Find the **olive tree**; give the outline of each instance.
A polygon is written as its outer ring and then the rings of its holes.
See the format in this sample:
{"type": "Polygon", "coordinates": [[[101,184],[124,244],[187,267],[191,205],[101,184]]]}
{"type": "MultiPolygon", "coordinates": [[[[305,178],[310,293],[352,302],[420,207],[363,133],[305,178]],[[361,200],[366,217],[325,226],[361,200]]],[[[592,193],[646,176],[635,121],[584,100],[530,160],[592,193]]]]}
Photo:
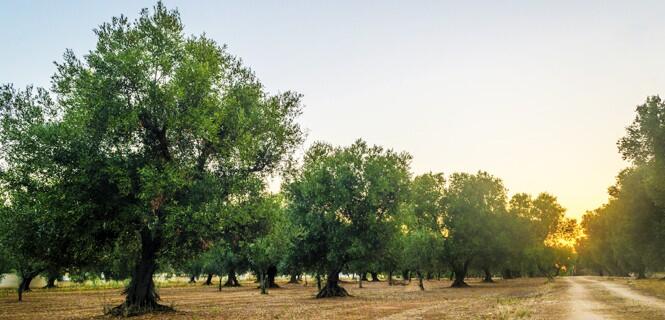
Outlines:
{"type": "Polygon", "coordinates": [[[444,222],[447,234],[444,243],[445,256],[454,274],[453,287],[468,287],[464,280],[469,269],[474,259],[482,259],[484,254],[493,249],[495,244],[494,239],[495,225],[491,223],[497,215],[503,214],[506,209],[506,191],[501,180],[483,171],[476,174],[456,173],[450,176],[448,186],[446,190],[446,213],[444,222]]]}
{"type": "Polygon", "coordinates": [[[410,155],[403,153],[399,153],[376,146],[370,147],[361,139],[348,147],[335,147],[322,143],[316,143],[307,151],[302,168],[292,176],[284,187],[289,204],[289,215],[295,227],[301,228],[303,233],[301,243],[307,243],[306,247],[300,249],[310,258],[304,259],[311,263],[311,268],[321,269],[327,273],[327,283],[316,296],[319,297],[346,296],[348,292],[338,284],[339,274],[344,267],[366,261],[368,255],[378,255],[388,247],[388,242],[372,241],[378,232],[391,232],[397,229],[391,226],[408,186],[410,155]]]}
{"type": "MultiPolygon", "coordinates": [[[[35,109],[55,113],[48,121],[34,122],[28,117],[18,117],[12,125],[21,128],[28,127],[27,135],[6,137],[2,142],[13,147],[5,151],[6,173],[22,166],[21,154],[36,144],[38,151],[59,156],[45,158],[34,169],[40,180],[49,182],[54,190],[64,190],[84,208],[87,220],[95,224],[85,230],[104,236],[90,242],[90,247],[98,250],[117,241],[136,244],[140,249],[134,258],[134,267],[123,304],[110,311],[115,314],[132,314],[169,308],[158,304],[159,297],[152,280],[160,261],[171,262],[189,258],[206,247],[210,232],[214,232],[219,213],[247,179],[264,176],[275,171],[302,139],[301,129],[295,120],[300,112],[300,95],[290,92],[274,95],[267,94],[252,72],[214,41],[204,36],[185,36],[179,14],[158,3],[152,11],[143,9],[138,19],[131,21],[122,15],[96,28],[97,45],[80,60],[72,51],[67,51],[54,76],[52,89],[46,96],[53,97],[53,102],[35,101],[35,109]],[[82,190],[85,197],[78,196],[73,190],[82,190]],[[52,135],[39,134],[53,128],[52,135]]],[[[25,103],[20,94],[4,100],[4,109],[15,110],[25,103]]],[[[21,187],[8,186],[15,192],[21,187]]]]}

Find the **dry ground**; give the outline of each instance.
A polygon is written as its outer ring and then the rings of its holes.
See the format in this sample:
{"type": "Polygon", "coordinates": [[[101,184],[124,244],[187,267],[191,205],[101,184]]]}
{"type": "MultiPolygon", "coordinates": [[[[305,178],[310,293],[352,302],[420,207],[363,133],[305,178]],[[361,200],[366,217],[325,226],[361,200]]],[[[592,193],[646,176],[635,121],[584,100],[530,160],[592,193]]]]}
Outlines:
{"type": "Polygon", "coordinates": [[[628,320],[655,319],[665,319],[665,299],[658,295],[665,292],[665,281],[660,281],[656,279],[635,280],[624,278],[578,277],[571,277],[566,279],[570,286],[567,300],[569,300],[572,308],[569,318],[574,319],[624,319],[628,320]]]}
{"type": "MultiPolygon", "coordinates": [[[[271,290],[269,295],[260,295],[254,283],[245,283],[241,288],[224,288],[220,294],[215,287],[206,287],[201,284],[161,288],[162,303],[171,305],[178,311],[171,313],[143,316],[134,319],[379,319],[573,319],[580,304],[591,301],[588,311],[602,319],[607,318],[659,319],[665,316],[659,309],[644,305],[616,295],[602,284],[611,280],[597,278],[581,278],[569,279],[560,278],[549,284],[543,278],[500,280],[493,284],[486,284],[470,279],[471,288],[457,289],[449,288],[450,281],[429,281],[425,282],[426,292],[419,291],[415,280],[409,285],[388,286],[385,281],[377,283],[366,282],[363,289],[358,289],[356,283],[343,283],[353,297],[329,299],[313,299],[317,288],[310,282],[307,288],[301,284],[281,284],[283,288],[271,290]],[[586,301],[574,295],[584,291],[586,301]]],[[[17,303],[14,291],[0,292],[0,319],[107,319],[102,314],[103,306],[122,303],[120,289],[85,290],[68,288],[46,290],[38,289],[26,294],[22,303],[17,303]]],[[[613,282],[635,293],[650,297],[656,296],[644,291],[634,290],[624,278],[613,282]]],[[[665,281],[655,283],[652,287],[665,286],[665,281]]]]}

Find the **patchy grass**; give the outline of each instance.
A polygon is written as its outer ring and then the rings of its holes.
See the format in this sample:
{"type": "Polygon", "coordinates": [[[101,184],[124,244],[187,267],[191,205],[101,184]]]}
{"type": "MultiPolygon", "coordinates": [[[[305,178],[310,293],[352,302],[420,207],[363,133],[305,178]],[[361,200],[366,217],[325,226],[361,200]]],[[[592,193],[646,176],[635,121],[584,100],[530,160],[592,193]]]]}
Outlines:
{"type": "MultiPolygon", "coordinates": [[[[500,281],[493,284],[485,284],[473,280],[469,281],[471,288],[456,289],[449,287],[450,281],[425,281],[426,292],[420,291],[415,281],[408,285],[388,286],[386,282],[367,282],[361,290],[352,281],[342,284],[353,296],[347,298],[315,299],[316,287],[311,281],[307,287],[300,284],[280,284],[283,288],[270,290],[268,295],[260,295],[254,283],[249,282],[238,288],[224,288],[220,293],[215,286],[189,285],[175,282],[172,286],[159,285],[163,304],[174,306],[176,313],[141,316],[133,319],[252,319],[260,318],[283,319],[372,319],[376,318],[399,319],[554,319],[563,317],[560,308],[556,307],[558,293],[563,290],[559,282],[547,283],[543,278],[500,281]]],[[[106,318],[102,313],[104,306],[121,304],[122,299],[121,288],[87,288],[79,290],[67,287],[47,290],[37,289],[25,295],[23,303],[17,303],[15,293],[5,296],[0,295],[0,319],[69,319],[106,318]]]]}
{"type": "MultiPolygon", "coordinates": [[[[598,302],[602,305],[602,314],[609,314],[619,319],[633,320],[650,319],[663,319],[665,315],[661,310],[651,308],[642,304],[616,295],[601,286],[597,284],[590,283],[587,287],[594,300],[598,302]]],[[[629,284],[632,280],[624,278],[613,278],[609,279],[605,279],[602,281],[615,281],[620,284],[629,284]]],[[[647,282],[650,280],[638,280],[639,284],[643,281],[647,282]]]]}
{"type": "Polygon", "coordinates": [[[649,279],[636,280],[630,279],[626,279],[625,281],[631,288],[636,290],[644,294],[657,297],[661,299],[665,299],[665,280],[655,279],[651,278],[649,279]]]}

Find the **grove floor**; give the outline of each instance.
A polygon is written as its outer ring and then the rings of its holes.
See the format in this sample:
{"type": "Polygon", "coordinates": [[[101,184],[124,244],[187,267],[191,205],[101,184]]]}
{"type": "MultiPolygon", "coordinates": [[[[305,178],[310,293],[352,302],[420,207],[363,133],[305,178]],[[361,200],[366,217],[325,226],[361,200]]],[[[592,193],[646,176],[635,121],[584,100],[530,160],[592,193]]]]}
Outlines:
{"type": "MultiPolygon", "coordinates": [[[[326,299],[315,299],[316,287],[311,281],[306,287],[302,284],[282,284],[280,289],[271,289],[268,295],[261,295],[254,283],[245,283],[240,288],[223,288],[222,292],[218,292],[216,287],[197,284],[185,286],[160,288],[162,303],[173,306],[177,312],[141,316],[132,319],[577,319],[581,316],[592,316],[599,319],[665,319],[665,309],[661,309],[660,303],[665,303],[661,294],[665,289],[665,281],[649,280],[634,282],[624,279],[612,279],[593,277],[560,278],[550,284],[542,278],[499,280],[491,284],[482,283],[477,280],[469,280],[470,288],[449,288],[450,281],[425,281],[426,291],[419,291],[416,280],[407,285],[388,286],[387,282],[366,282],[363,289],[357,288],[357,283],[348,282],[343,285],[353,297],[326,299]]],[[[75,290],[69,288],[48,290],[37,289],[25,294],[23,302],[17,303],[15,291],[1,291],[0,296],[0,319],[107,319],[103,314],[104,307],[122,303],[121,289],[75,290]]]]}

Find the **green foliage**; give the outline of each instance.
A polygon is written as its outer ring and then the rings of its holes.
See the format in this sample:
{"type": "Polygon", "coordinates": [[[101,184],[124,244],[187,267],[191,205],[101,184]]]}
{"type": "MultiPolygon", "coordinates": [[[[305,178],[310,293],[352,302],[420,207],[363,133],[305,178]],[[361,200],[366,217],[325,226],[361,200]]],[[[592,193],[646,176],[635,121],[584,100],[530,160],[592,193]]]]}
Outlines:
{"type": "Polygon", "coordinates": [[[494,236],[497,229],[494,221],[500,215],[504,214],[506,207],[506,191],[501,180],[483,171],[476,174],[456,173],[451,175],[446,192],[446,214],[445,218],[446,238],[444,243],[446,257],[448,262],[458,278],[455,285],[464,285],[459,281],[462,281],[473,259],[486,259],[494,248],[494,236]]]}
{"type": "Polygon", "coordinates": [[[424,274],[430,272],[434,272],[439,270],[441,261],[439,259],[440,257],[437,253],[443,245],[443,238],[439,235],[426,230],[417,229],[407,233],[404,237],[403,254],[403,265],[411,270],[424,274]]]}
{"type": "Polygon", "coordinates": [[[592,270],[602,273],[624,275],[630,272],[644,276],[647,270],[657,271],[665,266],[665,251],[662,247],[663,210],[654,203],[647,190],[645,180],[648,176],[648,169],[641,167],[625,170],[619,175],[616,185],[610,189],[611,197],[609,202],[604,206],[586,214],[582,222],[587,237],[579,243],[578,250],[584,258],[584,265],[592,270]]]}
{"type": "Polygon", "coordinates": [[[359,267],[377,260],[386,250],[388,241],[397,229],[394,220],[407,189],[409,180],[409,155],[396,153],[376,146],[371,147],[359,139],[352,146],[336,148],[322,143],[314,144],[306,153],[303,167],[285,186],[286,194],[289,201],[289,216],[294,225],[303,229],[303,236],[295,245],[302,253],[307,268],[335,276],[347,265],[359,267]]]}
{"type": "MultiPolygon", "coordinates": [[[[2,223],[12,230],[28,219],[34,225],[25,228],[39,232],[32,237],[40,240],[34,249],[22,249],[20,245],[8,245],[20,253],[20,261],[44,260],[39,248],[50,242],[62,245],[68,241],[56,237],[71,236],[79,245],[66,244],[80,253],[100,253],[122,240],[122,245],[140,245],[141,251],[135,272],[154,272],[157,261],[177,263],[186,260],[205,248],[208,239],[213,237],[223,208],[234,194],[242,192],[248,180],[261,179],[278,168],[302,140],[302,132],[295,120],[300,112],[300,95],[290,92],[274,95],[267,94],[252,72],[212,40],[202,36],[185,37],[178,11],[169,11],[159,2],[152,11],[143,10],[139,18],[132,22],[123,16],[101,25],[95,31],[98,45],[80,60],[69,50],[58,64],[51,91],[37,90],[16,91],[10,86],[1,87],[0,96],[4,169],[1,182],[6,194],[2,223]],[[51,238],[51,225],[62,229],[51,238]]],[[[133,297],[128,303],[144,303],[144,297],[133,297]]]]}
{"type": "Polygon", "coordinates": [[[665,103],[657,96],[647,97],[645,104],[637,106],[635,119],[626,129],[626,135],[618,141],[618,148],[624,159],[631,161],[634,166],[623,171],[618,175],[616,184],[609,188],[610,199],[607,204],[585,215],[582,223],[586,237],[579,242],[578,249],[584,266],[597,272],[623,275],[632,272],[643,278],[647,271],[660,271],[665,265],[665,250],[662,245],[665,241],[665,143],[665,103]]]}

